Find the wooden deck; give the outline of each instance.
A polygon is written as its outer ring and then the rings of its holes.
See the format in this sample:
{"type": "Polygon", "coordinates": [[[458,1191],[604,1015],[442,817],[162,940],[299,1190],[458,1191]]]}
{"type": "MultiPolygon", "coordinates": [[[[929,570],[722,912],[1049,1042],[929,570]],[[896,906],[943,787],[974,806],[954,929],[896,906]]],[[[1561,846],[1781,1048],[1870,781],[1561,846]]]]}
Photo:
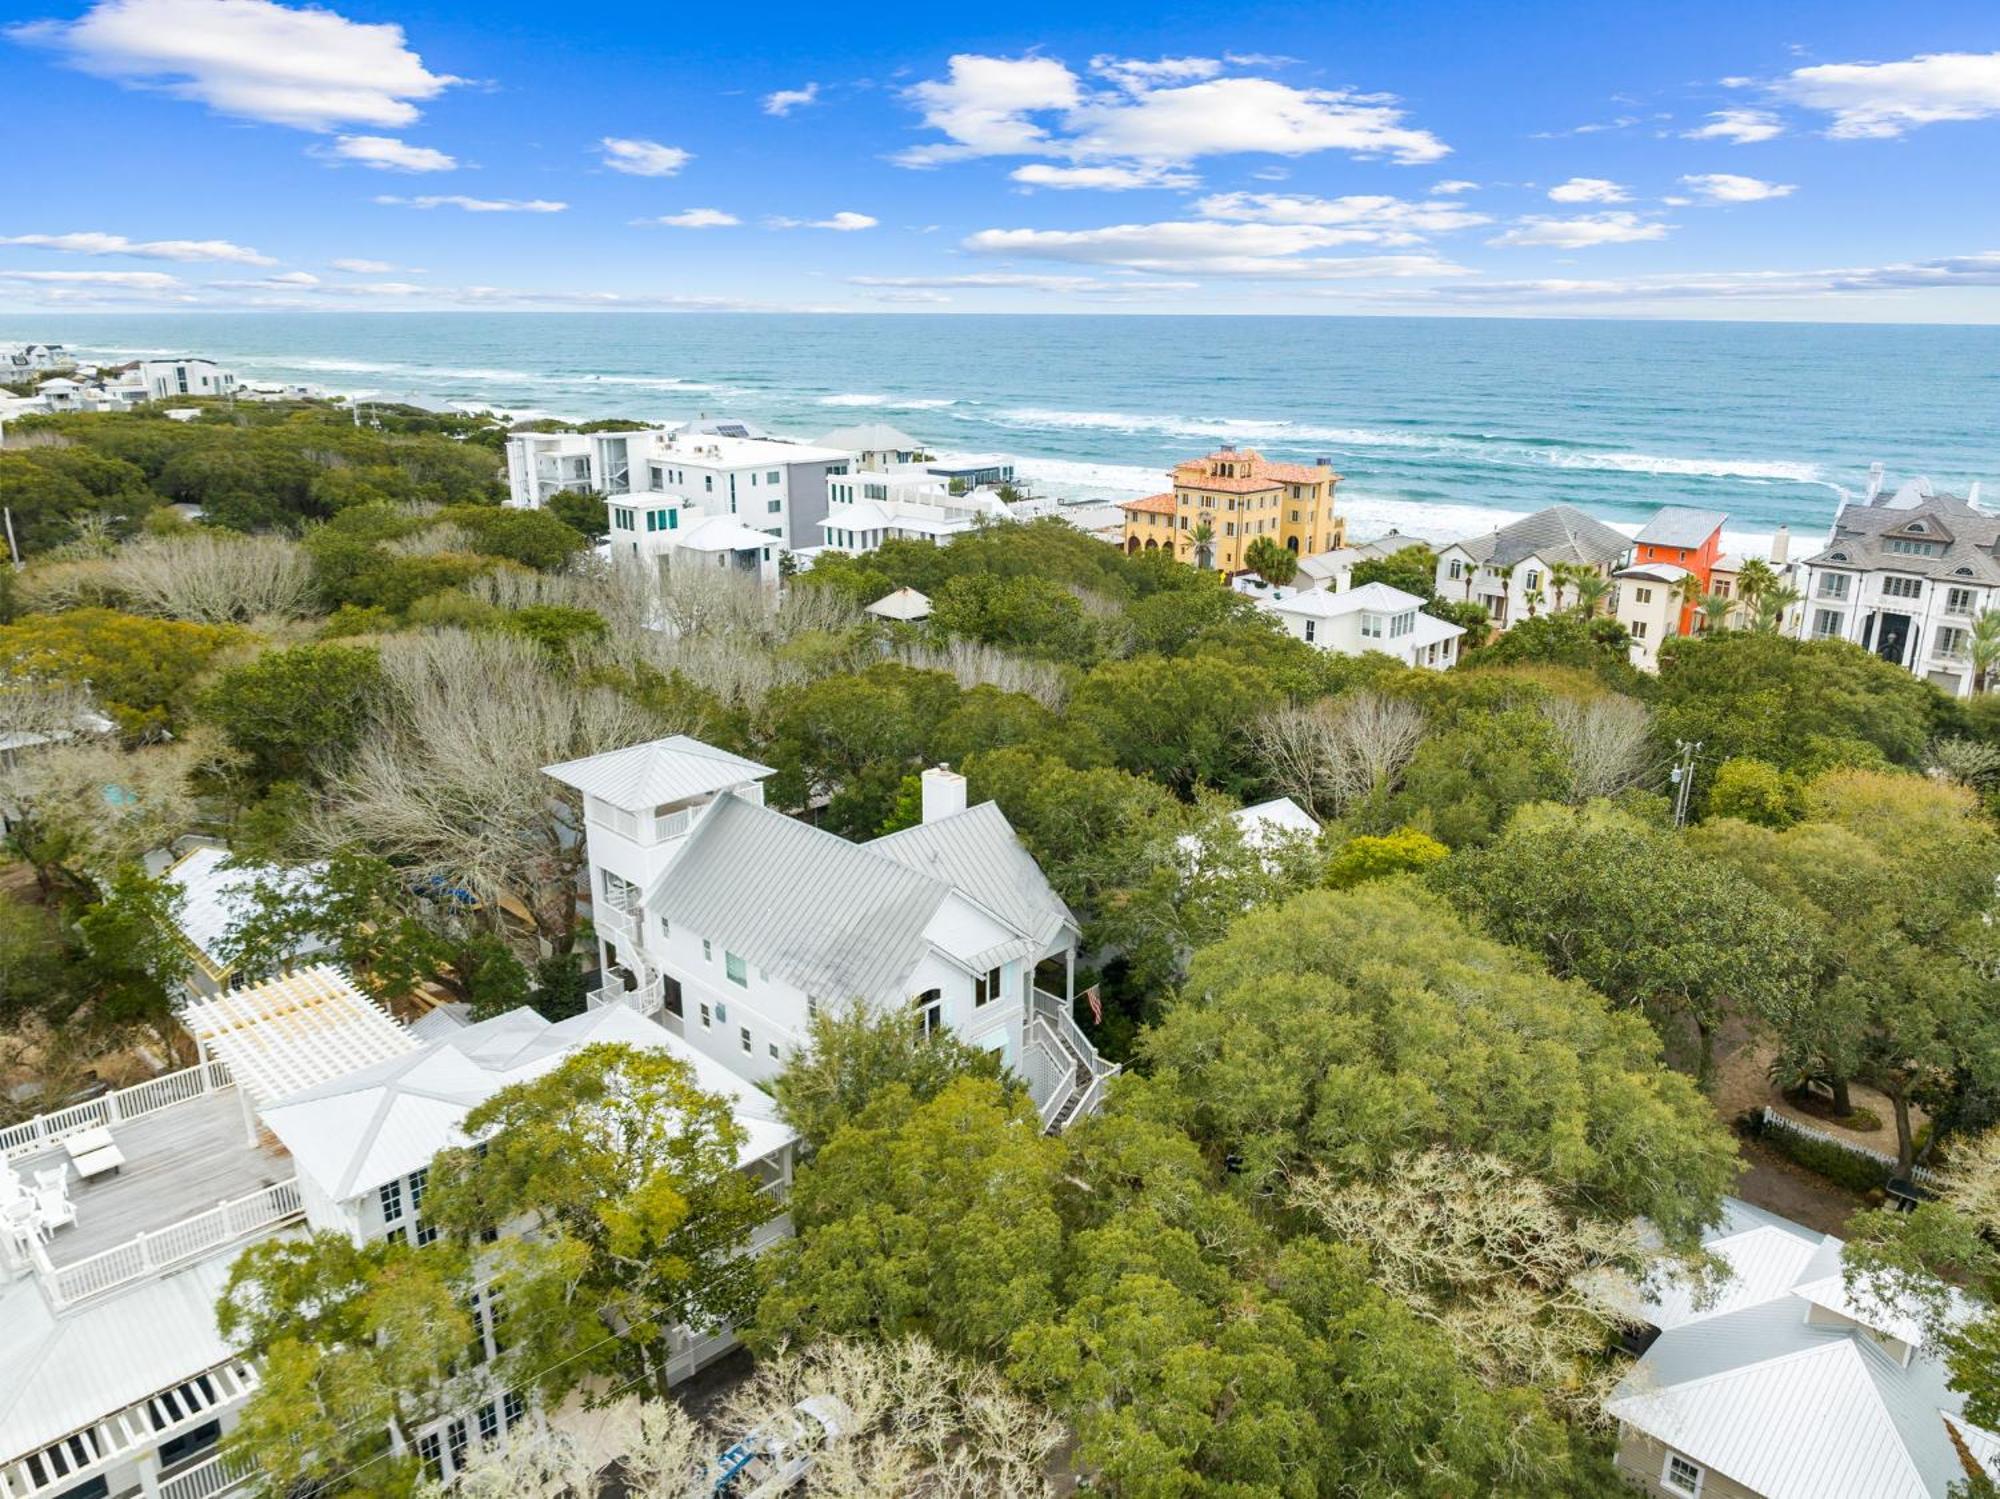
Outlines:
{"type": "MultiPolygon", "coordinates": [[[[83,1182],[71,1172],[68,1194],[77,1211],[77,1223],[58,1229],[46,1249],[52,1263],[62,1267],[215,1207],[222,1200],[238,1197],[296,1175],[290,1157],[282,1151],[248,1146],[237,1091],[226,1089],[114,1127],[112,1137],[126,1160],[118,1174],[83,1182]]],[[[59,1150],[15,1162],[16,1171],[31,1184],[34,1172],[68,1158],[59,1150]]]]}

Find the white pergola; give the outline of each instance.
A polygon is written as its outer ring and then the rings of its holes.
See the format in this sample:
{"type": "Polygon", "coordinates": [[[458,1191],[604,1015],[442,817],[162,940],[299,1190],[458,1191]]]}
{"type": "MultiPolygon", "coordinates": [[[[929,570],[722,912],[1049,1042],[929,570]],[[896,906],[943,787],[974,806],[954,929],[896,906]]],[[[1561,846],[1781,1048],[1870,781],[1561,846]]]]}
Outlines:
{"type": "Polygon", "coordinates": [[[256,1108],[355,1071],[415,1051],[421,1043],[365,995],[341,971],[329,965],[314,965],[250,986],[192,1003],[181,1012],[182,1023],[195,1038],[204,1063],[211,1055],[227,1064],[234,1079],[252,1144],[256,1138],[256,1108]]]}

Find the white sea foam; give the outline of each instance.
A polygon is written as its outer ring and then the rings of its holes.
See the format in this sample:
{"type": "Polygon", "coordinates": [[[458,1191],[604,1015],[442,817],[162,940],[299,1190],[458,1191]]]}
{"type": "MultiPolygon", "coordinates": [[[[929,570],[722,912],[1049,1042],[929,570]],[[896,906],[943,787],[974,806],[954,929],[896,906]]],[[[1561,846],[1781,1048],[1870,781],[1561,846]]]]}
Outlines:
{"type": "Polygon", "coordinates": [[[889,404],[891,398],[880,394],[843,393],[819,397],[817,403],[824,406],[843,407],[871,407],[889,404]]]}
{"type": "Polygon", "coordinates": [[[1387,449],[1430,452],[1449,457],[1512,467],[1540,467],[1681,477],[1733,478],[1804,484],[1828,484],[1821,469],[1814,463],[1746,458],[1707,458],[1606,451],[1533,442],[1493,435],[1470,437],[1424,432],[1322,425],[1243,418],[1208,418],[1035,408],[1009,408],[996,414],[1000,423],[1027,428],[1084,430],[1269,443],[1297,449],[1318,444],[1356,451],[1387,449]]]}

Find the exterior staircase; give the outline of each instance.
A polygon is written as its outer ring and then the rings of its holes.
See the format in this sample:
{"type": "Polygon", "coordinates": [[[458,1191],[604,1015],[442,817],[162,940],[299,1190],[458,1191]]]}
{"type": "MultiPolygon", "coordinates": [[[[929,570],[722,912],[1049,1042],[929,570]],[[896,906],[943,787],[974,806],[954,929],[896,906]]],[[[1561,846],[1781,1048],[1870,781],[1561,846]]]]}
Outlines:
{"type": "Polygon", "coordinates": [[[1096,1110],[1108,1081],[1122,1069],[1102,1058],[1074,1020],[1069,1002],[1039,989],[1034,992],[1031,1026],[1032,1039],[1057,1063],[1057,1079],[1040,1108],[1046,1134],[1061,1134],[1077,1119],[1096,1110]]]}

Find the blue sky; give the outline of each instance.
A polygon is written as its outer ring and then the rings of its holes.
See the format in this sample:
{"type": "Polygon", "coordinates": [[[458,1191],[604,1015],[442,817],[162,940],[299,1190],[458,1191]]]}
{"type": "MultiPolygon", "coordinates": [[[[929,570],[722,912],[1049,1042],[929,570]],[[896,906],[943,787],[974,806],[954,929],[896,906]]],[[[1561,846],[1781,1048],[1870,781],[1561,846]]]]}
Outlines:
{"type": "Polygon", "coordinates": [[[333,0],[318,9],[257,0],[13,0],[0,42],[0,85],[13,121],[0,201],[0,305],[12,309],[691,307],[945,311],[1363,312],[2000,321],[2000,6],[1986,3],[1379,4],[1075,5],[673,8],[642,4],[333,0]]]}

